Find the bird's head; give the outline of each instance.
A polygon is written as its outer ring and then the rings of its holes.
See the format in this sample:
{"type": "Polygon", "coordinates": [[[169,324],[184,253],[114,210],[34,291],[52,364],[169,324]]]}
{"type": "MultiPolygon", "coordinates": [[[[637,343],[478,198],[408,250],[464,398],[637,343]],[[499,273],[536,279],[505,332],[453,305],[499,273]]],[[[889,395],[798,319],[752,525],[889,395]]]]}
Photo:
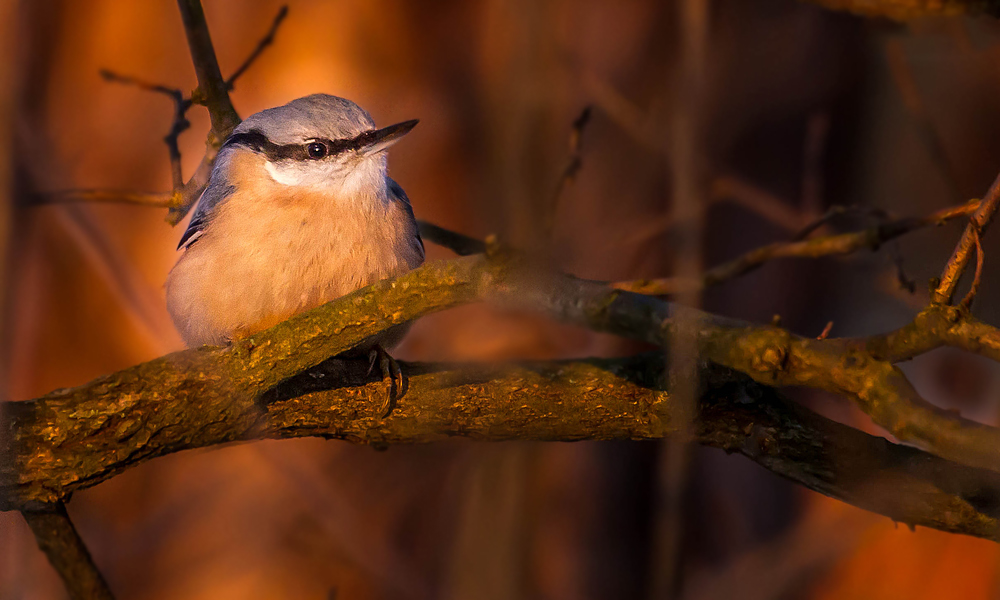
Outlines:
{"type": "Polygon", "coordinates": [[[377,129],[370,115],[355,103],[336,96],[316,94],[297,99],[285,105],[265,110],[252,115],[241,123],[226,142],[223,148],[247,149],[264,157],[266,171],[276,181],[284,185],[308,187],[338,194],[350,194],[384,188],[386,173],[385,150],[413,128],[418,120],[412,120],[377,129]]]}

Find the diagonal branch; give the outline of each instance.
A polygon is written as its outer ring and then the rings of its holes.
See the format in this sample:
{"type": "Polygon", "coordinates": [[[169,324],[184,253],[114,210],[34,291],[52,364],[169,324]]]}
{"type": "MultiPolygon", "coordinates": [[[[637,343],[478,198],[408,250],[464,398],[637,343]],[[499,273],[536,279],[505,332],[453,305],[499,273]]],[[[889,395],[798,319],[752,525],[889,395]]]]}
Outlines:
{"type": "Polygon", "coordinates": [[[998,175],[983,200],[972,215],[971,219],[943,271],[938,284],[931,294],[932,302],[936,304],[950,304],[952,300],[959,281],[966,268],[979,239],[985,232],[1000,205],[1000,175],[998,175]]]}
{"type": "Polygon", "coordinates": [[[114,597],[70,519],[61,500],[48,508],[32,511],[23,511],[23,515],[35,536],[39,546],[63,580],[72,600],[113,600],[114,597]]]}
{"type": "Polygon", "coordinates": [[[283,5],[279,10],[273,21],[271,26],[265,35],[258,43],[251,53],[226,81],[226,87],[228,91],[234,90],[235,83],[259,57],[265,49],[273,43],[276,34],[281,24],[287,16],[288,12],[288,5],[283,5]]]}
{"type": "Polygon", "coordinates": [[[211,123],[211,132],[216,139],[212,143],[221,144],[239,123],[240,119],[228,95],[229,87],[222,75],[211,39],[204,13],[200,0],[177,0],[181,14],[198,82],[198,93],[193,95],[193,101],[205,105],[209,112],[211,123]]]}
{"type": "Polygon", "coordinates": [[[879,248],[882,244],[918,229],[941,224],[950,220],[977,212],[983,205],[979,201],[973,200],[965,204],[941,210],[924,217],[893,220],[861,231],[823,236],[797,241],[773,243],[750,251],[730,261],[709,269],[699,279],[667,278],[624,281],[613,284],[615,288],[643,294],[666,295],[688,290],[705,288],[724,282],[752,271],[772,260],[791,257],[811,258],[848,255],[862,250],[879,248]]]}

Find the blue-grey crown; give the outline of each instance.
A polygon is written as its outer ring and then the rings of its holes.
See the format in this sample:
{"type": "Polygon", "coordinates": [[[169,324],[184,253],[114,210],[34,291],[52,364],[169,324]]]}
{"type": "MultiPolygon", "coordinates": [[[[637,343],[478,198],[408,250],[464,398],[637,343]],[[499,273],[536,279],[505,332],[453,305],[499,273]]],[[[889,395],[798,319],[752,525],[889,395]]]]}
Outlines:
{"type": "Polygon", "coordinates": [[[292,101],[285,105],[264,110],[249,116],[234,130],[234,134],[247,133],[255,130],[262,133],[272,142],[278,144],[300,144],[309,139],[322,138],[333,140],[352,138],[375,127],[374,121],[366,111],[350,100],[328,94],[313,94],[292,101]]]}

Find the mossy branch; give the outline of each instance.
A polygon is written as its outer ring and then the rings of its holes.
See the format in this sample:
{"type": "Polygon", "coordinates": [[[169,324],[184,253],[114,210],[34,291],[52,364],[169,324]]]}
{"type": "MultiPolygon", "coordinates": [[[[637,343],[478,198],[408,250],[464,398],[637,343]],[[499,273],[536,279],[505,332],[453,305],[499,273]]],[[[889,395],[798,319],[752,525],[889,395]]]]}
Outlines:
{"type": "MultiPolygon", "coordinates": [[[[366,362],[331,359],[251,400],[238,393],[207,394],[194,405],[185,404],[193,397],[169,398],[138,392],[139,380],[122,381],[117,393],[105,393],[99,398],[76,393],[17,404],[20,408],[8,415],[19,436],[10,456],[24,468],[14,486],[5,476],[5,499],[33,505],[35,516],[54,498],[62,498],[150,460],[180,450],[249,439],[316,436],[384,447],[391,444],[431,442],[456,436],[493,441],[508,440],[657,439],[674,431],[677,406],[663,384],[664,356],[654,353],[627,358],[485,366],[403,364],[411,387],[389,419],[377,415],[382,386],[369,379],[366,362]],[[57,423],[47,419],[62,414],[57,423]]],[[[783,399],[777,392],[727,368],[704,366],[696,429],[698,442],[744,455],[772,471],[809,488],[909,524],[995,539],[1000,531],[1000,474],[955,464],[915,449],[899,446],[826,419],[783,399]]],[[[221,386],[208,384],[205,392],[221,386]]]]}
{"type": "Polygon", "coordinates": [[[534,379],[526,371],[465,371],[440,367],[409,367],[410,388],[389,419],[378,420],[374,386],[341,387],[324,395],[322,411],[305,406],[309,396],[288,395],[288,382],[380,331],[429,313],[481,299],[533,308],[572,323],[665,346],[678,319],[698,324],[700,358],[738,370],[769,386],[797,385],[826,389],[848,397],[899,438],[918,443],[953,461],[997,470],[998,431],[937,410],[922,401],[899,371],[853,340],[819,340],[800,338],[778,328],[755,326],[672,305],[655,298],[613,290],[603,284],[529,268],[519,256],[500,252],[491,257],[479,255],[431,263],[396,279],[379,282],[223,349],[206,347],[169,355],[68,390],[61,390],[36,400],[5,404],[4,463],[0,472],[0,508],[39,510],[152,457],[184,449],[268,436],[322,435],[378,444],[429,441],[454,434],[481,439],[588,439],[660,437],[670,431],[669,404],[657,390],[655,372],[641,385],[626,385],[610,362],[599,368],[579,363],[533,367],[534,379]],[[544,369],[562,371],[568,379],[539,376],[544,369]],[[280,419],[275,416],[282,407],[299,407],[280,419]]]}

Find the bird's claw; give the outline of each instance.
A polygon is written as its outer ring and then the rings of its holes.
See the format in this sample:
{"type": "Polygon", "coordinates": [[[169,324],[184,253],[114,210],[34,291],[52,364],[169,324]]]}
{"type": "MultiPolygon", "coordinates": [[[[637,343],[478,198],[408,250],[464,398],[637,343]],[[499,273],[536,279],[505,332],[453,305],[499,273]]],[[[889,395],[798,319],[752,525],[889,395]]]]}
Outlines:
{"type": "Polygon", "coordinates": [[[396,400],[400,399],[404,390],[404,378],[400,367],[397,361],[389,355],[387,351],[380,345],[376,345],[369,353],[370,364],[368,373],[371,374],[375,367],[376,363],[379,365],[383,382],[387,377],[389,381],[385,398],[379,412],[379,418],[385,418],[390,414],[395,406],[396,400]]]}

